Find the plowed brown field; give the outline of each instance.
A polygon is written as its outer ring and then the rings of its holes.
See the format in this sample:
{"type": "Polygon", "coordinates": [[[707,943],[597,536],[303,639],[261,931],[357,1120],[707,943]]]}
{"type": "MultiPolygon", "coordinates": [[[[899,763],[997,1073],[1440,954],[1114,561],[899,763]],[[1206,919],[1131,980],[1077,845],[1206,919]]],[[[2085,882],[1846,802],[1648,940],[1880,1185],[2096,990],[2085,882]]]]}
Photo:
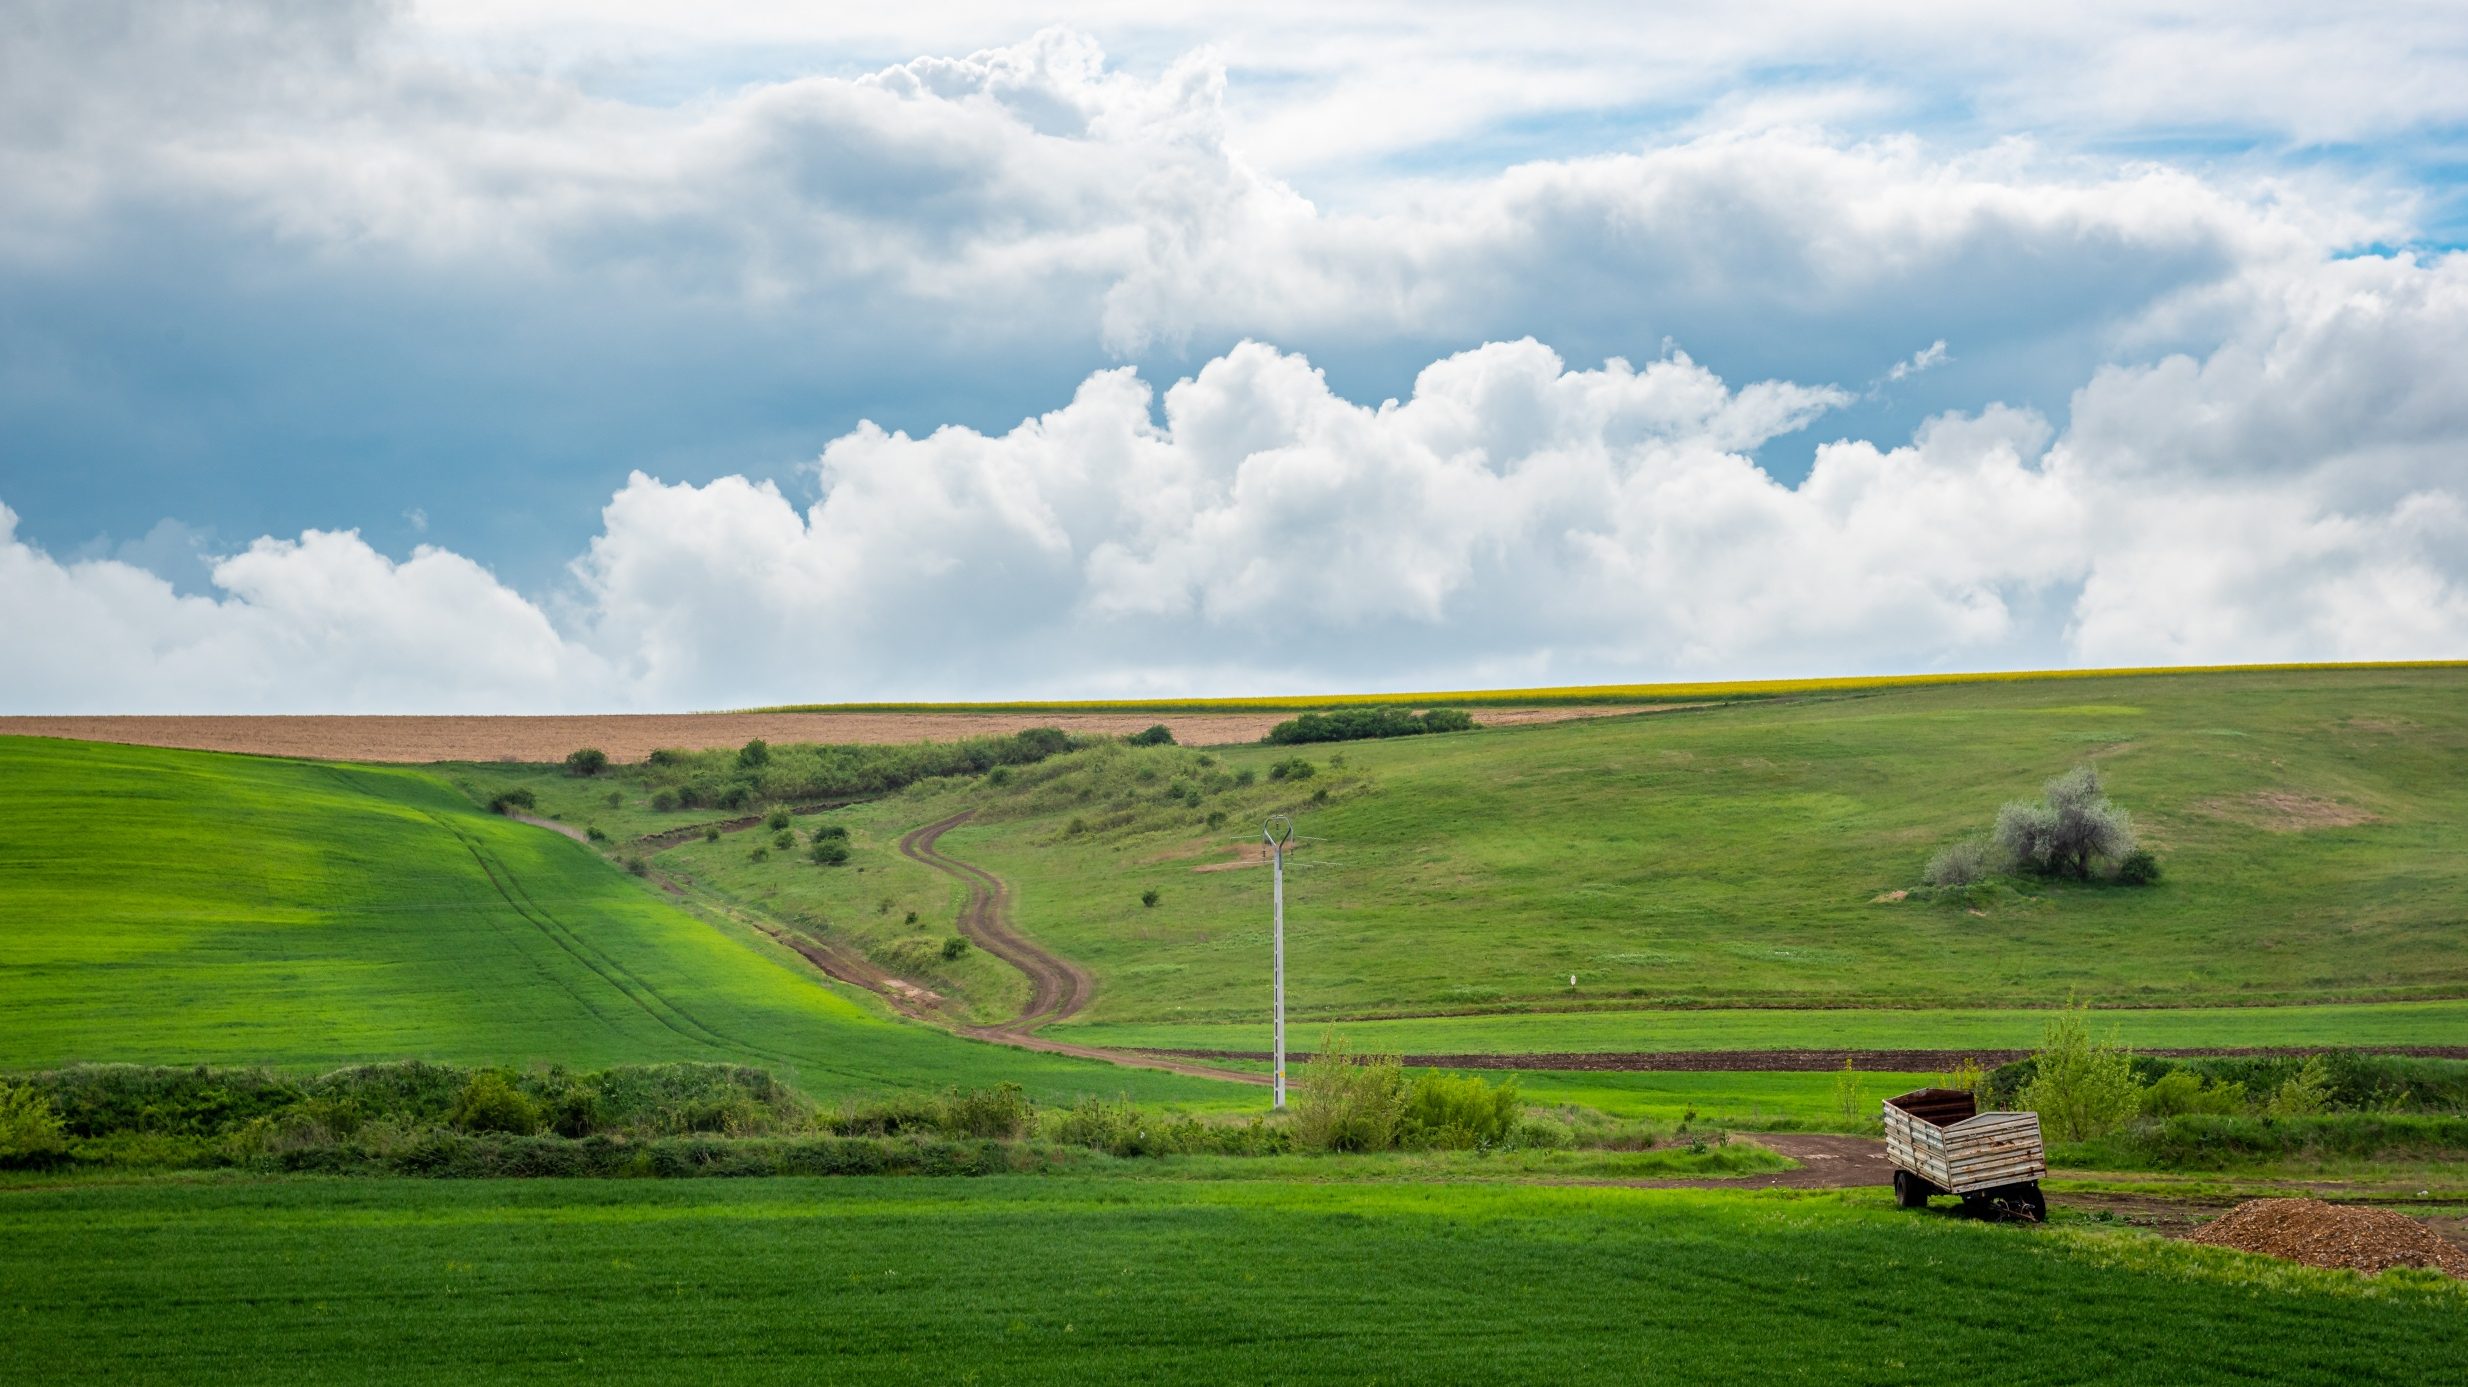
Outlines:
{"type": "MultiPolygon", "coordinates": [[[[1056,726],[1075,733],[1124,735],[1163,721],[1185,746],[1255,742],[1289,713],[1040,713],[822,712],[527,716],[0,716],[0,735],[34,736],[326,759],[413,763],[448,761],[556,761],[578,747],[596,746],[618,761],[640,761],[657,748],[699,749],[740,746],[749,741],[887,744],[1008,734],[1034,726],[1056,726]]],[[[1475,709],[1479,723],[1497,726],[1656,711],[1675,705],[1571,706],[1475,709]]]]}

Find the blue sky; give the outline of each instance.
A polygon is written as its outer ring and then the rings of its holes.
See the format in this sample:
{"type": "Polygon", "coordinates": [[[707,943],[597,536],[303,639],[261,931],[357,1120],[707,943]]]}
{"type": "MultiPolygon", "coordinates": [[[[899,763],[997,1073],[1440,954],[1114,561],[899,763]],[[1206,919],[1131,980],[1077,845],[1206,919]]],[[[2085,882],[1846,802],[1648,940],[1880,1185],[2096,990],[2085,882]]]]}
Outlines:
{"type": "Polygon", "coordinates": [[[30,0],[0,73],[0,584],[4,711],[703,707],[792,699],[1258,691],[2188,660],[2455,656],[2468,633],[2462,160],[2468,23],[2452,5],[2104,7],[2005,17],[1930,5],[1677,7],[1284,6],[929,6],[857,19],[798,6],[246,4],[189,10],[30,0]]]}

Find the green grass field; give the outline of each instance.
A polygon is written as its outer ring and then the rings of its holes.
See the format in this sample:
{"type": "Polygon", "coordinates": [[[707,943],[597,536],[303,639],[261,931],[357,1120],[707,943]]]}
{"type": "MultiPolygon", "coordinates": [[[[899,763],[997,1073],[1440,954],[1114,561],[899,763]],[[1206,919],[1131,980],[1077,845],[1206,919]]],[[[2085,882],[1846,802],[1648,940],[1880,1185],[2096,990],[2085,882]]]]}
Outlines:
{"type": "Polygon", "coordinates": [[[2468,1291],[2410,1276],[2369,1281],[2116,1232],[2002,1227],[1893,1211],[1882,1200],[1607,1189],[1003,1177],[979,1181],[309,1182],[97,1186],[0,1190],[0,1302],[10,1306],[0,1380],[534,1382],[1267,1380],[2233,1382],[2422,1383],[2456,1371],[2468,1291]]]}
{"type": "MultiPolygon", "coordinates": [[[[1289,1046],[1311,1049],[1325,1032],[1341,1035],[1358,1049],[1410,1054],[1610,1053],[1747,1049],[2030,1049],[2039,1045],[2049,1013],[2043,1010],[1712,1009],[1671,1011],[1618,1010],[1319,1022],[1291,1032],[1289,1046]]],[[[2468,1000],[2230,1008],[2114,1009],[2094,1014],[2094,1029],[2139,1050],[2255,1046],[2388,1047],[2468,1044],[2468,1000]]],[[[1068,1023],[1050,1029],[1055,1038],[1110,1047],[1268,1050],[1272,1036],[1264,1016],[1254,1021],[1212,1024],[1068,1023]]]]}
{"type": "MultiPolygon", "coordinates": [[[[1321,769],[1312,780],[1207,789],[1214,776],[1264,770],[1296,749],[1145,750],[1028,768],[1003,785],[942,781],[841,813],[859,831],[865,878],[780,867],[759,887],[720,872],[720,846],[680,850],[681,865],[838,928],[878,906],[882,895],[929,899],[937,888],[894,864],[890,846],[904,829],[971,807],[982,814],[943,845],[1013,881],[1021,925],[1098,976],[1089,1023],[1249,1023],[1260,1011],[1267,883],[1261,870],[1194,872],[1248,843],[1263,812],[1296,810],[1302,836],[1290,877],[1289,996],[1298,1017],[1582,1004],[2015,1010],[2081,999],[2112,1007],[2434,1000],[2468,996],[2468,952],[2458,948],[2468,891],[2468,670],[2441,668],[2205,674],[1965,684],[1300,750],[1321,769]],[[2094,759],[2169,871],[2158,888],[2034,884],[1983,909],[1878,897],[1915,885],[1932,850],[1985,828],[2000,804],[2080,761],[2094,759]]],[[[2292,1012],[2186,1021],[2221,1043],[2268,1043],[2292,1012]]],[[[1821,1023],[1775,1023],[1804,1037],[1821,1023]]]]}
{"type": "Polygon", "coordinates": [[[1082,1092],[1222,1104],[1248,1098],[1232,1086],[984,1046],[893,1019],[871,1001],[827,988],[808,966],[749,931],[727,931],[685,913],[581,846],[547,831],[483,814],[445,784],[418,772],[27,739],[0,739],[0,872],[10,905],[0,923],[0,1070],[87,1061],[323,1066],[391,1058],[592,1066],[671,1059],[734,1060],[772,1068],[815,1095],[1018,1080],[1051,1099],[1082,1092]]]}

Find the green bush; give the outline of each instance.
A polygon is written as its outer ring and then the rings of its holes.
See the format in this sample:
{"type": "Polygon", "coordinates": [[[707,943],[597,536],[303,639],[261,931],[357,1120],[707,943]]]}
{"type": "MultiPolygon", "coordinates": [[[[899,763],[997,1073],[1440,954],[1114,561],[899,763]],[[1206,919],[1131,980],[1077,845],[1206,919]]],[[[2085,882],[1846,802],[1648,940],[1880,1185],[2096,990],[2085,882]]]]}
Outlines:
{"type": "Polygon", "coordinates": [[[835,840],[845,842],[849,837],[849,831],[844,824],[828,823],[816,827],[812,832],[811,839],[816,842],[835,840]]]}
{"type": "Polygon", "coordinates": [[[1268,773],[1270,781],[1299,781],[1312,778],[1316,773],[1316,767],[1308,760],[1298,756],[1284,759],[1272,764],[1268,773]]]}
{"type": "Polygon", "coordinates": [[[651,798],[651,807],[656,812],[665,813],[677,811],[681,806],[681,800],[677,791],[670,788],[662,788],[655,791],[651,798]]]}
{"type": "Polygon", "coordinates": [[[831,867],[845,864],[850,859],[850,849],[844,839],[821,838],[813,842],[809,851],[810,858],[816,865],[831,867]]]}
{"type": "Polygon", "coordinates": [[[609,762],[607,754],[598,748],[584,747],[572,752],[565,758],[564,765],[569,774],[581,777],[597,776],[607,769],[609,762]]]}
{"type": "Polygon", "coordinates": [[[785,807],[773,809],[765,820],[766,826],[775,831],[784,831],[791,828],[793,821],[792,813],[785,807]]]}
{"type": "Polygon", "coordinates": [[[487,806],[490,812],[501,815],[510,815],[518,810],[530,811],[536,808],[536,794],[527,787],[518,786],[499,791],[488,802],[487,806]]]}
{"type": "Polygon", "coordinates": [[[2157,884],[2163,877],[2162,869],[2155,855],[2146,848],[2134,848],[2118,862],[2117,879],[2122,884],[2140,886],[2157,884]]]}
{"type": "Polygon", "coordinates": [[[771,852],[768,846],[759,844],[750,850],[747,856],[749,861],[755,863],[767,862],[771,856],[771,852]]]}
{"type": "Polygon", "coordinates": [[[745,769],[758,769],[769,764],[771,757],[771,749],[765,740],[758,738],[749,741],[737,752],[736,765],[745,769]]]}
{"type": "Polygon", "coordinates": [[[1175,739],[1171,729],[1166,724],[1154,724],[1140,732],[1125,738],[1127,743],[1134,746],[1148,746],[1175,745],[1175,739]]]}
{"type": "Polygon", "coordinates": [[[797,839],[792,831],[784,830],[774,835],[771,845],[776,849],[782,851],[789,851],[795,849],[797,839]]]}
{"type": "Polygon", "coordinates": [[[2248,1105],[2247,1093],[2242,1083],[2210,1081],[2194,1070],[2178,1068],[2168,1071],[2142,1089],[2139,1098],[2139,1111],[2144,1117],[2156,1120],[2195,1114],[2227,1115],[2246,1112],[2248,1105]]]}
{"type": "Polygon", "coordinates": [[[1463,1150],[1504,1146],[1517,1135],[1522,1119],[1522,1106],[1513,1080],[1493,1083],[1478,1077],[1423,1072],[1409,1083],[1397,1124],[1397,1143],[1404,1148],[1463,1150]]]}
{"type": "Polygon", "coordinates": [[[0,1168],[33,1169],[47,1168],[65,1160],[70,1149],[64,1124],[47,1095],[29,1086],[0,1082],[0,1168]]]}
{"type": "Polygon", "coordinates": [[[1396,1144],[1406,1093],[1401,1060],[1395,1055],[1354,1055],[1340,1037],[1325,1037],[1319,1052],[1303,1067],[1295,1109],[1294,1140],[1303,1150],[1353,1152],[1388,1150],[1396,1144]]]}
{"type": "Polygon", "coordinates": [[[647,877],[649,869],[648,862],[639,855],[629,855],[624,861],[624,867],[627,872],[638,877],[647,877]]]}
{"type": "Polygon", "coordinates": [[[539,1106],[513,1086],[507,1079],[496,1071],[480,1071],[466,1084],[447,1120],[456,1129],[467,1132],[488,1132],[526,1135],[539,1131],[544,1124],[539,1106]]]}
{"type": "Polygon", "coordinates": [[[944,1099],[940,1126],[946,1134],[986,1139],[1017,1140],[1033,1130],[1036,1115],[1034,1105],[1019,1084],[1006,1082],[991,1089],[953,1091],[944,1099]]]}
{"type": "Polygon", "coordinates": [[[614,809],[623,807],[625,797],[623,791],[619,790],[612,790],[603,799],[607,807],[614,809]]]}
{"type": "Polygon", "coordinates": [[[1142,891],[1140,898],[1141,905],[1145,908],[1153,908],[1161,902],[1161,892],[1155,888],[1150,888],[1142,891]]]}
{"type": "Polygon", "coordinates": [[[2275,1117],[2303,1117],[2322,1114],[2330,1106],[2331,1084],[2327,1066],[2320,1055],[2306,1057],[2297,1072],[2288,1077],[2272,1094],[2267,1109],[2269,1115],[2275,1117]]]}
{"type": "Polygon", "coordinates": [[[1273,746],[1399,737],[1470,730],[1476,725],[1470,715],[1458,709],[1432,709],[1419,715],[1396,707],[1357,707],[1325,713],[1309,713],[1274,726],[1264,740],[1273,746]]]}
{"type": "MultiPolygon", "coordinates": [[[[955,935],[946,939],[940,949],[940,956],[946,961],[954,961],[962,957],[970,947],[969,942],[965,937],[955,935]]],[[[915,924],[915,913],[910,911],[908,923],[915,924]]]]}
{"type": "Polygon", "coordinates": [[[706,827],[703,834],[704,840],[708,843],[718,843],[722,837],[722,830],[715,825],[706,827]]]}
{"type": "Polygon", "coordinates": [[[592,843],[605,844],[612,840],[606,832],[595,825],[586,827],[586,840],[592,843]]]}
{"type": "Polygon", "coordinates": [[[2112,1040],[2098,1041],[2091,1032],[2087,1007],[2068,1007],[2056,1013],[2046,1024],[2042,1047],[2034,1056],[2034,1075],[2021,1094],[2022,1104],[2039,1114],[2045,1131],[2056,1140],[2081,1141],[2104,1136],[2124,1126],[2137,1112],[2140,1088],[2133,1071],[2130,1053],[2112,1040]]]}

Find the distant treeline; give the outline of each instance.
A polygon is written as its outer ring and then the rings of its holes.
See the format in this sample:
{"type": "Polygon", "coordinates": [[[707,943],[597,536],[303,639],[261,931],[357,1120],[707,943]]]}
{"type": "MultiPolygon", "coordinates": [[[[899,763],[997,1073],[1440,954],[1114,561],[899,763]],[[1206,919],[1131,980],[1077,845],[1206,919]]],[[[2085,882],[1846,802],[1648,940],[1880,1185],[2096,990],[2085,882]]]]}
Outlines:
{"type": "Polygon", "coordinates": [[[1394,707],[1352,707],[1325,713],[1309,713],[1274,726],[1264,740],[1270,744],[1285,745],[1387,738],[1469,730],[1477,726],[1469,714],[1457,709],[1437,708],[1418,714],[1394,707]]]}
{"type": "Polygon", "coordinates": [[[654,790],[653,804],[656,809],[741,809],[760,804],[867,798],[892,792],[919,781],[938,777],[981,774],[998,766],[1032,764],[1073,748],[1073,738],[1056,728],[1031,728],[1006,736],[969,739],[955,742],[876,745],[794,744],[775,746],[756,740],[737,750],[690,751],[666,749],[653,752],[638,774],[654,790]]]}

